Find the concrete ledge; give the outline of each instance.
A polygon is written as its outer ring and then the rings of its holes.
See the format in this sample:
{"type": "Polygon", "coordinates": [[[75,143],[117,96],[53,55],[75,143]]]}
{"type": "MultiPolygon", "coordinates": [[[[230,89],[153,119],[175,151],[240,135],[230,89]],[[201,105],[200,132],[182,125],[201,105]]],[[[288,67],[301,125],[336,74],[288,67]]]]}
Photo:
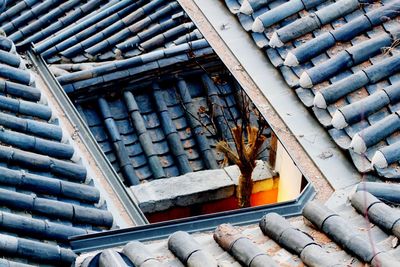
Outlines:
{"type": "Polygon", "coordinates": [[[180,176],[170,178],[160,179],[130,187],[142,211],[146,213],[164,210],[177,206],[187,206],[198,203],[225,198],[234,194],[234,184],[224,170],[208,170],[198,172],[190,173],[180,176]]]}
{"type": "MultiPolygon", "coordinates": [[[[239,168],[235,165],[222,169],[194,172],[179,176],[170,178],[159,179],[149,182],[133,186],[130,188],[135,198],[137,203],[144,213],[149,213],[166,210],[173,207],[184,207],[196,204],[204,203],[215,200],[224,199],[233,196],[235,192],[235,186],[237,185],[240,174],[239,168]]],[[[262,161],[258,161],[255,169],[253,173],[253,180],[256,182],[271,179],[275,176],[266,163],[262,161]]]]}
{"type": "MultiPolygon", "coordinates": [[[[255,163],[257,164],[252,174],[252,180],[255,182],[261,181],[272,177],[277,176],[277,173],[273,171],[267,163],[263,161],[259,160],[255,163]]],[[[240,168],[236,165],[230,165],[232,166],[225,167],[224,170],[225,170],[227,174],[233,181],[235,185],[238,185],[240,173],[240,168]]]]}

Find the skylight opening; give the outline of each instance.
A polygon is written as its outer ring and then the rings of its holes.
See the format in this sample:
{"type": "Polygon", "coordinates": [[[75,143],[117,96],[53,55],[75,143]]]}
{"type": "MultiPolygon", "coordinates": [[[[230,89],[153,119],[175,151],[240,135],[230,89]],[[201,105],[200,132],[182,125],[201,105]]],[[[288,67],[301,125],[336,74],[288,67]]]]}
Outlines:
{"type": "Polygon", "coordinates": [[[136,203],[151,223],[228,211],[241,208],[269,205],[296,199],[308,183],[276,135],[238,83],[221,63],[208,67],[195,67],[173,75],[166,73],[156,77],[125,79],[117,83],[105,86],[73,99],[78,110],[86,122],[99,145],[128,191],[132,193],[136,203]],[[259,148],[255,151],[245,149],[245,153],[254,158],[254,169],[252,173],[252,188],[242,189],[246,185],[241,182],[241,170],[232,158],[227,157],[223,150],[216,148],[223,143],[237,156],[242,146],[235,139],[235,129],[241,133],[243,144],[247,148],[252,145],[250,139],[263,139],[259,148]],[[245,197],[249,198],[247,205],[242,203],[245,197]],[[250,136],[251,130],[255,131],[255,137],[250,136]]]}

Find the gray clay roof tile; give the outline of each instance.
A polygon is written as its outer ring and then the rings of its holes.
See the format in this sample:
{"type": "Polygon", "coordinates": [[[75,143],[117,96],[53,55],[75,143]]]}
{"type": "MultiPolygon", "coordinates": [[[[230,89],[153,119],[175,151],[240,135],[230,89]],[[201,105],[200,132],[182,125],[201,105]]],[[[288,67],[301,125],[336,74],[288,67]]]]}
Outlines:
{"type": "MultiPolygon", "coordinates": [[[[8,266],[22,266],[26,263],[31,264],[39,264],[70,265],[75,259],[76,255],[69,248],[68,237],[111,228],[114,218],[101,202],[99,190],[92,185],[86,168],[81,162],[67,133],[60,126],[52,108],[46,104],[43,89],[35,83],[35,77],[31,70],[27,69],[24,61],[15,51],[15,47],[12,41],[5,37],[1,37],[0,54],[1,68],[0,125],[0,210],[0,226],[1,230],[0,253],[5,256],[1,264],[8,266]]],[[[36,1],[23,1],[25,6],[36,1]]],[[[12,11],[2,13],[1,18],[12,11]]],[[[58,1],[47,1],[53,5],[58,1]]],[[[37,6],[39,11],[41,6],[37,6]]]]}
{"type": "MultiPolygon", "coordinates": [[[[398,199],[393,199],[391,195],[399,190],[398,185],[372,182],[358,184],[356,192],[343,195],[324,205],[317,201],[307,203],[300,218],[286,219],[276,213],[268,213],[261,218],[258,226],[237,227],[227,224],[219,225],[213,233],[202,233],[190,234],[180,231],[171,234],[168,240],[162,240],[143,243],[136,241],[132,241],[123,247],[110,248],[117,254],[128,259],[122,266],[129,266],[133,263],[139,266],[146,266],[144,262],[149,261],[150,266],[202,266],[206,261],[208,266],[297,266],[304,264],[311,267],[328,266],[332,267],[347,266],[359,266],[365,263],[375,266],[398,266],[400,258],[399,250],[393,246],[393,240],[400,234],[399,209],[393,206],[394,201],[398,206],[398,199]],[[351,199],[346,205],[347,198],[351,199]],[[369,220],[365,220],[367,213],[369,220]]],[[[107,250],[81,255],[78,262],[84,262],[80,266],[99,266],[98,258],[111,252],[107,250]]],[[[116,264],[110,257],[109,265],[116,264]]]]}
{"type": "Polygon", "coordinates": [[[256,44],[263,48],[273,64],[281,70],[283,77],[289,86],[294,88],[300,99],[315,115],[339,146],[349,151],[355,165],[361,173],[374,170],[383,177],[396,179],[400,177],[398,166],[400,158],[396,151],[396,141],[391,141],[398,133],[396,126],[387,128],[377,126],[390,123],[385,118],[390,116],[394,122],[393,117],[396,112],[397,96],[400,91],[395,84],[399,77],[398,50],[395,44],[399,34],[398,16],[400,9],[399,0],[372,2],[374,1],[286,1],[268,1],[258,4],[251,0],[226,0],[225,2],[230,11],[237,16],[244,29],[250,32],[256,44]],[[383,93],[388,88],[392,88],[393,97],[383,93]],[[374,128],[364,136],[368,128],[374,128]],[[306,33],[313,33],[312,37],[306,33]]]}

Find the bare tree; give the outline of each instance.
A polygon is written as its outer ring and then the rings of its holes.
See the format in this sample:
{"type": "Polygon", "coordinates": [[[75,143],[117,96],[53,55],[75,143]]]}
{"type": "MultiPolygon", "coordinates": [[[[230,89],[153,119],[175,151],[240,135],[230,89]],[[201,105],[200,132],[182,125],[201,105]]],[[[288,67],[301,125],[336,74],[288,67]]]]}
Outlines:
{"type": "MultiPolygon", "coordinates": [[[[267,138],[263,133],[268,126],[264,118],[252,103],[238,83],[235,83],[237,92],[235,97],[240,110],[240,119],[235,119],[229,107],[225,109],[229,112],[225,115],[224,107],[211,105],[213,109],[221,109],[224,120],[228,126],[227,130],[231,133],[233,140],[233,144],[227,140],[220,140],[216,145],[217,150],[225,155],[224,162],[228,161],[238,166],[241,173],[239,179],[237,190],[238,206],[242,208],[251,206],[250,200],[252,192],[253,186],[252,174],[256,166],[256,161],[261,153],[264,151],[263,145],[267,138]],[[251,115],[258,116],[257,125],[252,125],[251,120],[251,115]],[[231,120],[227,119],[226,115],[230,116],[231,120]]],[[[220,82],[221,84],[220,76],[212,77],[202,65],[197,61],[196,57],[192,57],[197,63],[200,68],[211,78],[218,89],[221,94],[220,82]]],[[[215,133],[219,132],[213,119],[213,116],[211,114],[211,125],[215,133]]],[[[210,133],[208,127],[202,124],[210,133]]],[[[220,133],[220,138],[224,135],[220,133]]],[[[227,103],[224,104],[228,107],[227,103]]]]}
{"type": "Polygon", "coordinates": [[[225,155],[228,159],[239,167],[241,173],[239,178],[239,182],[237,190],[238,202],[239,207],[241,208],[250,206],[250,199],[253,187],[252,174],[256,166],[256,160],[259,154],[263,144],[265,142],[266,138],[257,127],[247,126],[245,131],[242,126],[238,126],[232,129],[233,137],[236,148],[235,150],[229,145],[227,141],[222,141],[218,142],[216,148],[225,155]]]}

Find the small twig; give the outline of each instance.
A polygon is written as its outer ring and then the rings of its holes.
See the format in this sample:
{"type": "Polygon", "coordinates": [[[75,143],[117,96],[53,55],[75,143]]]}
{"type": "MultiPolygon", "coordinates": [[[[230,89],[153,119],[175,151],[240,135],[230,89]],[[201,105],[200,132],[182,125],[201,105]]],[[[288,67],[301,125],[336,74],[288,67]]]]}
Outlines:
{"type": "MultiPolygon", "coordinates": [[[[206,125],[198,118],[188,110],[181,99],[179,100],[180,104],[186,113],[188,114],[198,122],[199,122],[202,127],[213,136],[216,136],[216,133],[211,132],[211,131],[208,127],[207,125],[206,125]]],[[[177,97],[180,98],[180,97],[177,93],[177,97]]],[[[216,131],[215,127],[214,130],[215,131],[216,131]]]]}

